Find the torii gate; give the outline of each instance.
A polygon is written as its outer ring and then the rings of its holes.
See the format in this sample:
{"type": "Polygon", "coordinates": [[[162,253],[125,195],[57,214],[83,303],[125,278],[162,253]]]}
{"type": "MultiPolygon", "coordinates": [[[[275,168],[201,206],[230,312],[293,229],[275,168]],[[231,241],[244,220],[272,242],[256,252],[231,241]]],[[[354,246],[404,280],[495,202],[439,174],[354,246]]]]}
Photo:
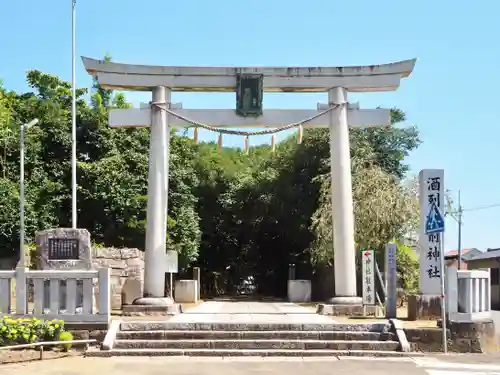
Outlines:
{"type": "Polygon", "coordinates": [[[401,79],[410,76],[416,63],[416,59],[381,65],[342,67],[180,67],[135,65],[115,63],[81,57],[87,72],[94,77],[103,88],[130,91],[152,91],[152,104],[138,109],[114,109],[109,112],[109,123],[111,127],[151,127],[149,162],[147,217],[145,256],[144,299],[137,303],[150,305],[172,303],[164,299],[164,256],[166,249],[166,230],[168,199],[168,162],[170,127],[192,127],[193,121],[223,128],[279,128],[286,124],[299,122],[312,118],[304,127],[329,127],[330,133],[332,187],[332,208],[334,238],[335,294],[330,303],[340,305],[361,305],[361,298],[357,296],[350,149],[348,127],[390,126],[390,109],[363,109],[348,105],[347,92],[361,92],[394,91],[399,87],[401,79]],[[328,92],[328,105],[318,105],[317,110],[262,110],[263,92],[328,92]],[[237,108],[224,110],[206,109],[182,109],[182,105],[173,105],[170,100],[172,91],[237,92],[237,108]]]}

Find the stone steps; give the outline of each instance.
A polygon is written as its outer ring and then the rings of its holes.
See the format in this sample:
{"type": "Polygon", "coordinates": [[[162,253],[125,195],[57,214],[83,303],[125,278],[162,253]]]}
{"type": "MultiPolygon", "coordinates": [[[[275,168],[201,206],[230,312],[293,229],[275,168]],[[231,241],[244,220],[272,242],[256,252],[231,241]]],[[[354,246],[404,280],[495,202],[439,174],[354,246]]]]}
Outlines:
{"type": "Polygon", "coordinates": [[[412,353],[396,351],[357,350],[297,350],[275,349],[256,350],[220,349],[124,349],[113,349],[108,351],[102,350],[90,350],[86,352],[86,356],[91,357],[135,356],[175,356],[208,357],[310,357],[329,357],[352,356],[361,357],[359,356],[372,357],[412,357],[424,355],[421,353],[412,353]]]}
{"type": "Polygon", "coordinates": [[[363,324],[315,323],[310,324],[294,323],[197,323],[189,323],[166,321],[139,321],[135,322],[117,322],[108,332],[104,346],[107,350],[92,349],[87,352],[87,356],[212,356],[223,357],[227,356],[294,357],[329,356],[410,356],[417,354],[403,352],[398,337],[390,324],[381,323],[363,324]]]}
{"type": "Polygon", "coordinates": [[[381,323],[365,324],[318,323],[305,324],[297,323],[288,323],[284,324],[276,323],[187,323],[163,321],[138,321],[134,322],[122,322],[120,325],[120,332],[131,331],[319,331],[364,332],[379,332],[377,333],[391,332],[391,328],[390,324],[381,323]]]}
{"type": "Polygon", "coordinates": [[[271,350],[275,349],[298,350],[365,350],[388,351],[395,351],[399,349],[399,342],[395,341],[371,341],[373,340],[361,341],[331,340],[280,340],[273,339],[269,340],[117,340],[115,343],[115,349],[182,349],[186,350],[199,349],[232,350],[271,350]]]}
{"type": "Polygon", "coordinates": [[[154,330],[150,331],[121,331],[117,333],[116,340],[213,340],[217,339],[226,340],[230,339],[247,340],[267,340],[271,339],[292,340],[354,340],[393,341],[397,340],[396,334],[388,332],[384,333],[378,332],[354,331],[208,331],[202,330],[198,331],[176,330],[154,330]]]}

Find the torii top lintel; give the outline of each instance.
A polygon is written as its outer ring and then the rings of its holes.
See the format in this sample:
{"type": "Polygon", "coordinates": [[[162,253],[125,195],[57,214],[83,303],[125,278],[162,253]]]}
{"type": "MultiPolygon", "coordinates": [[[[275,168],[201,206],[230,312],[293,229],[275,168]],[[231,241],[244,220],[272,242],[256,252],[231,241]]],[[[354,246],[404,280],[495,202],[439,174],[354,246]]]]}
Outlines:
{"type": "Polygon", "coordinates": [[[263,89],[267,92],[324,92],[333,87],[342,87],[352,92],[392,91],[399,87],[401,79],[407,77],[411,74],[416,63],[415,59],[380,65],[336,67],[180,67],[137,65],[116,63],[82,57],[83,63],[88,73],[96,78],[102,87],[127,91],[148,91],[157,86],[164,86],[169,88],[173,91],[192,91],[235,92],[237,83],[236,76],[241,73],[258,74],[263,75],[263,89]]]}

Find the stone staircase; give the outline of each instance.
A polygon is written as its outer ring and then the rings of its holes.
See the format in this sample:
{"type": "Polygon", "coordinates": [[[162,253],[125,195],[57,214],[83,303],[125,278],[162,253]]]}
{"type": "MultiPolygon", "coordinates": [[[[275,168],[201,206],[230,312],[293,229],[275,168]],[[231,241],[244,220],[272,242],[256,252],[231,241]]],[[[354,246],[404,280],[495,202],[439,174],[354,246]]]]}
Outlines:
{"type": "Polygon", "coordinates": [[[402,351],[398,337],[390,324],[381,323],[369,324],[354,324],[318,323],[310,324],[290,323],[286,324],[272,323],[211,323],[147,322],[114,322],[110,328],[102,349],[89,349],[86,355],[103,357],[118,356],[285,356],[305,357],[309,356],[401,356],[411,354],[402,351]]]}

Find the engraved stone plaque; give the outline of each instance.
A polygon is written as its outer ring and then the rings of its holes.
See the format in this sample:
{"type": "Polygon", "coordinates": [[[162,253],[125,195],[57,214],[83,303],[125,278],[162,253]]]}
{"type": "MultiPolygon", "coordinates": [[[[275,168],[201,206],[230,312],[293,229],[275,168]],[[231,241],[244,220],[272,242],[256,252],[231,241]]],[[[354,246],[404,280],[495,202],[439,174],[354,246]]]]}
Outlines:
{"type": "Polygon", "coordinates": [[[79,260],[79,238],[59,238],[48,238],[48,260],[79,260]]]}

